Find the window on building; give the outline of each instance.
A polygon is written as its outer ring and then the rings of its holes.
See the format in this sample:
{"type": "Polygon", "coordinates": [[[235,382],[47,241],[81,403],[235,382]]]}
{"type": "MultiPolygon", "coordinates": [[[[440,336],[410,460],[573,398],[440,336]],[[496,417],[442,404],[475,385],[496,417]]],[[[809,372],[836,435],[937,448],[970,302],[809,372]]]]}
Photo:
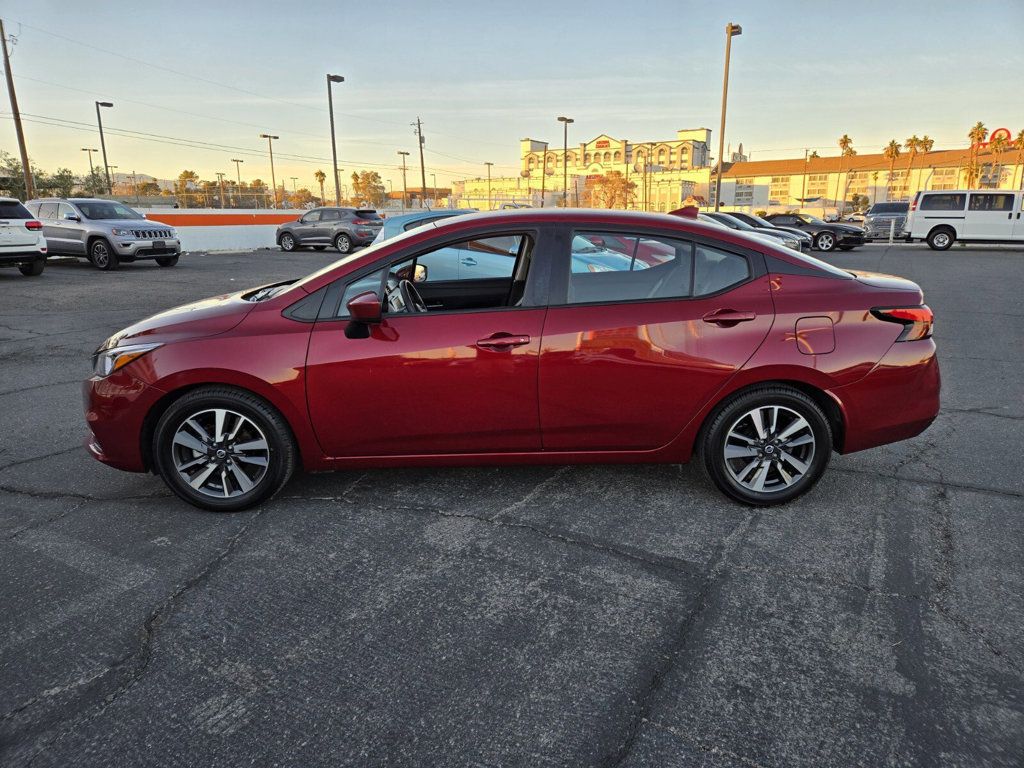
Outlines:
{"type": "Polygon", "coordinates": [[[657,163],[660,165],[664,165],[667,160],[667,154],[666,149],[662,148],[658,150],[657,159],[657,163]]]}
{"type": "Polygon", "coordinates": [[[940,168],[934,170],[931,179],[931,188],[937,190],[948,190],[957,189],[959,172],[959,168],[940,168]]]}
{"type": "Polygon", "coordinates": [[[622,161],[622,152],[620,151],[616,151],[613,156],[614,162],[618,163],[622,161]]]}
{"type": "Polygon", "coordinates": [[[774,201],[779,201],[779,204],[788,204],[790,196],[790,176],[772,176],[770,180],[770,187],[769,192],[770,198],[774,201]]]}
{"type": "Polygon", "coordinates": [[[603,156],[603,160],[606,164],[611,162],[611,153],[607,151],[605,151],[603,156]]]}
{"type": "Polygon", "coordinates": [[[746,178],[737,178],[735,184],[734,205],[753,205],[754,178],[748,177],[746,178]]]}
{"type": "Polygon", "coordinates": [[[592,158],[591,154],[589,153],[585,153],[585,163],[588,164],[591,162],[592,158]]]}
{"type": "Polygon", "coordinates": [[[536,157],[532,155],[528,156],[527,164],[529,169],[534,169],[536,166],[536,157]]]}

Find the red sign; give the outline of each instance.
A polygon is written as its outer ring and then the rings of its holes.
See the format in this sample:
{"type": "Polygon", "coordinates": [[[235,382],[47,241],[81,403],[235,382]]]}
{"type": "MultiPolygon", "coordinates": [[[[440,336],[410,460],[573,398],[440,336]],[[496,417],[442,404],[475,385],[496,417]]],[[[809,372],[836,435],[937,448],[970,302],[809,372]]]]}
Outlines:
{"type": "Polygon", "coordinates": [[[600,140],[596,142],[595,147],[599,149],[610,148],[610,140],[600,140]]]}

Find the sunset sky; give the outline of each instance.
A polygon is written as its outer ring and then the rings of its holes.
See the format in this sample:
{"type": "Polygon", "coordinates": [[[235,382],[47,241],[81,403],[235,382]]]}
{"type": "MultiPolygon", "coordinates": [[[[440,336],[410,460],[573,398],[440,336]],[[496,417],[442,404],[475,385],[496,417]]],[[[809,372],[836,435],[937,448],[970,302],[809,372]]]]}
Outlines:
{"type": "MultiPolygon", "coordinates": [[[[710,126],[718,137],[725,22],[741,23],[744,33],[734,41],[727,141],[765,159],[802,155],[804,146],[833,155],[837,136],[848,132],[860,153],[877,152],[890,139],[928,133],[938,149],[967,145],[966,130],[977,120],[1016,132],[1024,127],[1020,74],[1024,69],[1024,3],[898,2],[823,3],[561,2],[533,5],[482,2],[134,3],[1,2],[0,9],[9,33],[19,36],[12,63],[31,156],[47,172],[64,165],[81,174],[89,169],[84,147],[98,147],[93,101],[110,100],[116,107],[104,111],[109,162],[121,172],[137,171],[171,179],[186,167],[209,179],[219,170],[234,178],[233,157],[243,158],[242,178],[271,178],[262,132],[279,134],[275,149],[277,180],[314,188],[313,172],[331,167],[324,73],[343,74],[347,82],[335,87],[339,164],[345,171],[373,169],[400,185],[396,151],[412,151],[417,167],[408,184],[418,186],[418,163],[411,121],[423,118],[428,184],[484,174],[484,161],[493,161],[495,175],[514,175],[518,169],[518,140],[526,136],[561,143],[560,114],[572,116],[570,144],[605,132],[635,141],[672,137],[677,129],[710,126]],[[148,137],[116,135],[117,129],[146,133],[148,137]]],[[[6,92],[0,105],[0,149],[17,152],[6,92]]]]}

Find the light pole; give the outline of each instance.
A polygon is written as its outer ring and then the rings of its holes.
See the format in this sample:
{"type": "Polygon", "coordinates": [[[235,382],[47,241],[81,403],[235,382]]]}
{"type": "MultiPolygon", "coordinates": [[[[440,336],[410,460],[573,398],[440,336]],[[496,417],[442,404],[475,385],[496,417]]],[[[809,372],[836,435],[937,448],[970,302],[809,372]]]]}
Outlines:
{"type": "MultiPolygon", "coordinates": [[[[96,101],[95,103],[103,160],[105,169],[109,169],[106,150],[100,108],[113,108],[112,102],[104,102],[96,101]]],[[[106,177],[108,194],[112,194],[112,185],[109,170],[106,170],[106,177]]]]}
{"type": "Polygon", "coordinates": [[[408,207],[406,175],[407,170],[406,159],[410,154],[408,151],[398,151],[397,154],[402,157],[402,166],[401,166],[403,181],[403,211],[408,207]]]}
{"type": "Polygon", "coordinates": [[[236,192],[241,199],[242,192],[241,194],[240,168],[240,164],[245,161],[242,159],[231,159],[231,163],[232,162],[236,164],[236,192]]]}
{"type": "Polygon", "coordinates": [[[722,170],[724,162],[724,138],[726,119],[727,98],[730,62],[731,44],[731,37],[741,35],[742,27],[731,22],[726,24],[726,43],[721,116],[716,181],[715,212],[720,209],[722,170]]]}
{"type": "Polygon", "coordinates": [[[220,204],[221,210],[225,208],[224,180],[225,173],[221,172],[216,172],[216,176],[218,177],[220,194],[220,204]]]}
{"type": "Polygon", "coordinates": [[[273,157],[272,144],[273,140],[279,139],[278,135],[260,134],[259,137],[264,138],[268,140],[269,155],[270,161],[272,180],[272,207],[276,210],[276,182],[273,157]]]}
{"type": "MultiPolygon", "coordinates": [[[[112,177],[111,171],[117,170],[119,166],[113,165],[106,166],[106,171],[108,180],[110,180],[112,177]]],[[[108,189],[108,194],[112,194],[112,183],[108,182],[110,185],[108,189]]]]}
{"type": "Polygon", "coordinates": [[[90,169],[90,178],[94,172],[94,167],[92,157],[92,153],[100,151],[98,149],[86,148],[81,148],[81,151],[84,151],[88,153],[90,169]]]}
{"type": "Polygon", "coordinates": [[[436,179],[436,174],[432,172],[431,176],[432,180],[432,200],[433,198],[436,204],[437,197],[436,199],[437,190],[436,179]]]}
{"type": "Polygon", "coordinates": [[[336,205],[340,207],[341,203],[341,199],[340,184],[337,167],[337,156],[335,132],[335,126],[333,106],[332,84],[344,82],[344,76],[327,74],[327,85],[329,106],[332,155],[334,174],[334,178],[336,197],[336,205]]]}
{"type": "Polygon", "coordinates": [[[547,156],[549,144],[548,142],[544,142],[544,148],[541,167],[541,192],[540,207],[544,207],[545,205],[547,166],[547,156]]]}
{"type": "Polygon", "coordinates": [[[575,121],[570,117],[560,116],[556,119],[563,124],[563,208],[567,207],[567,173],[568,167],[567,144],[567,132],[569,124],[575,121]]]}
{"type": "Polygon", "coordinates": [[[494,164],[491,162],[486,162],[484,163],[487,168],[487,194],[488,210],[492,210],[491,185],[491,168],[494,164]]]}

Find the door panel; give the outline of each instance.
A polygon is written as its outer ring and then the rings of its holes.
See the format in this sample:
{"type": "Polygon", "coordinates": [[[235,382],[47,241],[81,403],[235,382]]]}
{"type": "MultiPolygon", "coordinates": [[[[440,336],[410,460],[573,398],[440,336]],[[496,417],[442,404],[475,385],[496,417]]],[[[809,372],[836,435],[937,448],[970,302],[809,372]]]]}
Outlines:
{"type": "Polygon", "coordinates": [[[1016,241],[1024,241],[1024,192],[1019,192],[1017,195],[1013,224],[1012,238],[1016,241]]]}
{"type": "Polygon", "coordinates": [[[542,434],[544,450],[597,450],[654,449],[668,444],[707,401],[743,366],[764,340],[775,318],[767,276],[763,276],[713,297],[549,308],[540,355],[539,388],[542,434]],[[751,320],[713,324],[702,319],[720,309],[755,315],[751,320]]]}
{"type": "Polygon", "coordinates": [[[307,363],[307,387],[310,417],[324,451],[331,457],[381,455],[532,451],[541,448],[537,404],[537,366],[545,309],[504,309],[477,312],[386,316],[382,323],[370,326],[369,338],[346,338],[344,321],[317,322],[312,332],[307,363]],[[478,346],[477,342],[505,334],[530,340],[518,346],[478,346]]]}
{"type": "Polygon", "coordinates": [[[1009,240],[1014,228],[1015,198],[1013,192],[996,192],[972,192],[969,197],[963,236],[968,239],[974,238],[978,239],[1009,240]]]}

